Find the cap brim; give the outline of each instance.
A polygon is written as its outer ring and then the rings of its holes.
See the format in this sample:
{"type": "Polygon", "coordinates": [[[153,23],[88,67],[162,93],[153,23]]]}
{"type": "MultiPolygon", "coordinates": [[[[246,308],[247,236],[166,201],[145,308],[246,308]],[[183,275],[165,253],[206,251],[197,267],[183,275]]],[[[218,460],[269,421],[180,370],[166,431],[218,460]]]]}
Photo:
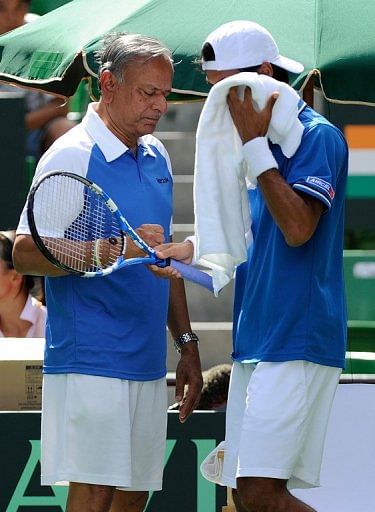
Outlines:
{"type": "Polygon", "coordinates": [[[294,60],[280,55],[276,61],[272,62],[272,63],[290,72],[297,74],[301,73],[304,69],[304,65],[294,60]]]}

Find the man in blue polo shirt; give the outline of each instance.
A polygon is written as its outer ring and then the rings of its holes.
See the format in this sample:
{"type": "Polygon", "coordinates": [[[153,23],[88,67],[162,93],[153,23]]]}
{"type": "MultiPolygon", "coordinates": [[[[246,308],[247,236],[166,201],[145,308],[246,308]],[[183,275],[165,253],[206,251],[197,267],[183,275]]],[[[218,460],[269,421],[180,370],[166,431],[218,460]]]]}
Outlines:
{"type": "MultiPolygon", "coordinates": [[[[250,182],[257,186],[249,191],[251,209],[253,242],[248,249],[248,260],[236,269],[233,328],[233,367],[228,399],[224,465],[221,483],[236,489],[234,495],[237,511],[306,512],[314,510],[288,492],[290,488],[318,486],[324,440],[332,402],[345,359],[346,337],[346,312],[342,262],[345,190],[347,177],[348,153],[346,143],[340,131],[300,100],[298,118],[303,126],[302,140],[295,154],[287,159],[279,145],[272,144],[266,136],[277,96],[272,94],[263,110],[254,110],[250,88],[246,88],[243,100],[238,97],[236,88],[231,88],[227,100],[231,116],[241,138],[250,182]]],[[[215,84],[223,79],[244,71],[267,75],[283,82],[288,82],[288,72],[299,73],[304,69],[300,63],[281,56],[271,34],[260,25],[247,21],[235,21],[223,25],[208,36],[202,50],[202,67],[209,83],[215,84]]],[[[180,259],[188,263],[192,260],[194,240],[190,239],[180,244],[168,244],[160,247],[161,256],[180,259]]]]}
{"type": "MultiPolygon", "coordinates": [[[[70,481],[67,512],[140,512],[144,510],[149,490],[161,490],[165,448],[167,409],[166,370],[166,322],[182,356],[176,372],[176,397],[180,404],[180,420],[184,422],[198,401],[202,383],[197,338],[191,331],[182,279],[171,282],[159,278],[142,265],[125,268],[103,278],[85,279],[64,273],[44,259],[32,241],[25,209],[19,223],[14,252],[15,267],[22,273],[46,275],[46,296],[48,315],[44,369],[42,420],[42,483],[49,486],[61,481],[70,481]]],[[[82,123],[56,141],[41,159],[36,172],[36,179],[51,170],[62,169],[85,176],[104,189],[147,243],[154,246],[170,238],[172,222],[172,173],[168,155],[163,145],[152,134],[160,118],[167,110],[166,97],[172,88],[173,64],[170,51],[154,39],[139,35],[119,34],[109,37],[99,55],[101,100],[90,105],[82,123]]]]}

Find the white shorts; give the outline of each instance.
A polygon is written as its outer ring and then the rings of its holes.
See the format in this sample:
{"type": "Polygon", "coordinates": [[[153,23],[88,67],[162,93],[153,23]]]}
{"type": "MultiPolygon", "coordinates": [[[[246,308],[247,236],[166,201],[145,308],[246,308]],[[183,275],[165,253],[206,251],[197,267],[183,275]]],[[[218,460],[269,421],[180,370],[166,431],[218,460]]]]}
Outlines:
{"type": "Polygon", "coordinates": [[[222,481],[224,485],[236,488],[236,477],[265,477],[288,480],[288,488],[304,488],[320,486],[320,473],[324,443],[328,421],[335,392],[342,369],[301,361],[291,361],[278,363],[262,362],[257,364],[241,363],[233,363],[226,414],[226,428],[225,451],[222,481]]]}
{"type": "Polygon", "coordinates": [[[140,382],[78,374],[44,375],[43,384],[41,466],[41,485],[51,485],[66,481],[113,486],[136,491],[161,490],[166,440],[167,416],[167,390],[165,378],[154,381],[140,382]]]}

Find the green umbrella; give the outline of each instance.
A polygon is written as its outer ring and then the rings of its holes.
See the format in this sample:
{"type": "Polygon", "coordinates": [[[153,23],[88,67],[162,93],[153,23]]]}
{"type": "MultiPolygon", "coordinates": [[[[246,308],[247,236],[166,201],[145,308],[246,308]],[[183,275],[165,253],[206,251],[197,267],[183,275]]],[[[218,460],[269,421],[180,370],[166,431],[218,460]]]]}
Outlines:
{"type": "Polygon", "coordinates": [[[173,52],[175,63],[174,94],[172,99],[183,100],[203,97],[209,91],[205,79],[196,62],[205,36],[224,22],[239,19],[249,19],[264,25],[275,37],[281,53],[304,64],[306,70],[299,76],[294,78],[293,85],[297,88],[304,88],[310,76],[314,77],[315,85],[321,87],[326,98],[332,101],[368,104],[375,104],[375,0],[166,0],[74,0],[26,25],[0,37],[0,80],[44,90],[66,97],[72,96],[82,78],[88,77],[94,84],[97,70],[94,53],[100,46],[103,35],[109,32],[126,31],[154,36],[166,44],[173,52]]]}

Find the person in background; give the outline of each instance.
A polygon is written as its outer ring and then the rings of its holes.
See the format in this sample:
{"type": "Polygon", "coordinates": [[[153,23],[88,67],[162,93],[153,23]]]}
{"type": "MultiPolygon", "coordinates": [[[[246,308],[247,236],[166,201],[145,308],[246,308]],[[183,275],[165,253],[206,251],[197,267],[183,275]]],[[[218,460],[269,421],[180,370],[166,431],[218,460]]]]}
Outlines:
{"type": "Polygon", "coordinates": [[[221,364],[211,367],[203,373],[203,385],[200,400],[197,407],[197,410],[208,410],[225,411],[228,397],[229,385],[230,377],[232,366],[231,364],[221,364]]]}
{"type": "MultiPolygon", "coordinates": [[[[306,512],[314,510],[290,493],[288,489],[319,486],[320,470],[327,426],[334,396],[345,361],[347,322],[343,272],[343,244],[345,195],[348,167],[348,147],[341,132],[300,99],[297,117],[303,126],[302,139],[296,152],[288,159],[279,145],[270,143],[267,134],[277,96],[271,93],[264,108],[258,111],[253,107],[251,90],[247,87],[241,100],[236,87],[231,87],[226,101],[243,145],[243,156],[247,166],[247,177],[257,187],[249,191],[251,208],[253,241],[248,250],[248,260],[236,269],[233,323],[233,366],[226,415],[225,451],[222,483],[237,490],[233,493],[237,510],[252,512],[306,512]]],[[[202,67],[209,83],[214,84],[243,71],[266,75],[282,82],[288,82],[288,72],[299,73],[304,69],[300,63],[282,56],[271,34],[263,27],[250,21],[239,20],[224,24],[208,36],[202,48],[202,67]]],[[[194,239],[159,247],[159,256],[175,258],[189,264],[194,256],[194,239]]],[[[168,269],[159,269],[158,274],[168,276],[168,269]]]]}
{"type": "MultiPolygon", "coordinates": [[[[25,98],[25,123],[27,131],[26,150],[27,156],[33,156],[37,161],[55,140],[75,125],[75,122],[68,119],[67,115],[69,111],[68,104],[61,99],[45,93],[23,89],[0,82],[0,92],[8,92],[20,94],[25,98]]],[[[30,0],[0,0],[0,35],[17,28],[28,22],[31,22],[37,18],[29,13],[30,0]]]]}
{"type": "MultiPolygon", "coordinates": [[[[211,367],[203,372],[203,385],[200,399],[196,407],[196,410],[206,410],[225,411],[227,402],[230,377],[232,365],[223,363],[211,367]]],[[[169,407],[168,410],[178,410],[180,404],[176,402],[169,407]]]]}
{"type": "MultiPolygon", "coordinates": [[[[67,512],[142,512],[147,504],[148,491],[161,490],[166,440],[167,414],[167,385],[166,381],[167,323],[180,356],[176,371],[176,399],[180,404],[179,419],[185,422],[199,400],[202,379],[197,337],[191,330],[183,279],[168,281],[157,277],[144,265],[123,268],[106,277],[87,279],[61,271],[44,258],[31,238],[25,209],[21,215],[13,254],[16,268],[21,272],[46,276],[46,299],[48,314],[43,384],[41,473],[43,485],[52,485],[60,481],[69,481],[67,512]]],[[[149,245],[154,246],[171,239],[173,178],[170,160],[165,147],[152,135],[160,118],[167,110],[167,98],[172,86],[173,62],[170,50],[155,39],[137,34],[111,34],[104,42],[103,49],[98,53],[101,96],[99,102],[90,104],[82,122],[55,142],[39,161],[35,179],[54,169],[62,169],[85,176],[102,187],[149,245]]],[[[128,240],[127,251],[140,251],[128,240]]]]}
{"type": "Polygon", "coordinates": [[[44,300],[43,284],[42,279],[34,276],[26,276],[19,273],[14,269],[12,258],[12,253],[15,236],[15,231],[10,230],[8,231],[0,231],[0,337],[15,337],[19,338],[32,337],[44,337],[47,311],[43,304],[44,300]]]}

